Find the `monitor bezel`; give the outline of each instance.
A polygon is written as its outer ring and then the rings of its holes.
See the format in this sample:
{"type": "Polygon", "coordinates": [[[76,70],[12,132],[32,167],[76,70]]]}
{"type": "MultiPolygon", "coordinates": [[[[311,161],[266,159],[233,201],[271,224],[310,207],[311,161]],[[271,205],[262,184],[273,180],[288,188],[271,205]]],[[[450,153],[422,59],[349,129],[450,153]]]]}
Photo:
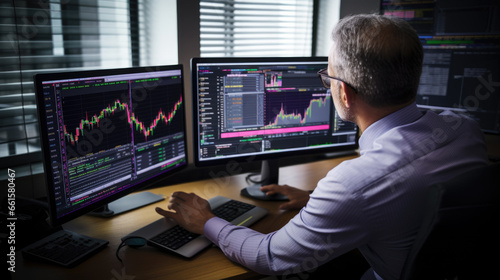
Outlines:
{"type": "Polygon", "coordinates": [[[359,148],[359,127],[356,126],[356,135],[354,144],[331,147],[327,147],[311,149],[307,149],[292,151],[285,151],[252,155],[246,155],[231,157],[227,157],[201,161],[199,157],[200,153],[199,148],[199,140],[198,109],[198,96],[197,65],[201,63],[257,63],[261,62],[266,63],[275,62],[279,63],[286,62],[324,62],[328,63],[328,57],[226,57],[222,58],[210,57],[196,57],[191,59],[190,65],[192,86],[192,108],[193,142],[194,165],[198,167],[204,167],[221,165],[233,162],[249,162],[280,159],[293,156],[314,155],[323,155],[338,152],[354,151],[359,148]]]}
{"type": "Polygon", "coordinates": [[[74,79],[103,76],[163,71],[176,70],[180,70],[181,76],[181,93],[183,100],[185,100],[184,79],[184,72],[182,64],[166,65],[142,67],[137,67],[73,71],[34,74],[34,79],[35,93],[41,142],[41,149],[43,161],[43,174],[46,187],[50,222],[53,227],[62,225],[72,220],[106,205],[129,194],[149,187],[182,170],[188,166],[187,131],[186,108],[185,102],[182,102],[184,123],[184,128],[185,164],[140,182],[120,192],[100,200],[92,204],[58,217],[56,212],[54,181],[53,181],[50,156],[48,149],[49,143],[48,134],[44,133],[47,129],[47,116],[42,106],[44,97],[43,92],[43,82],[70,79],[74,79]]]}

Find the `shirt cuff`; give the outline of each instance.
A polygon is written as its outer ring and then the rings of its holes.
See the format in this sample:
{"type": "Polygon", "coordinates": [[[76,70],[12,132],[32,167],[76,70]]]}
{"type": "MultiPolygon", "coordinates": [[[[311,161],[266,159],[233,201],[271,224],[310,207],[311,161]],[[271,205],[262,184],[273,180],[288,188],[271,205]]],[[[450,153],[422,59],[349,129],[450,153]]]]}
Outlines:
{"type": "Polygon", "coordinates": [[[230,225],[232,224],[227,221],[217,217],[213,217],[206,222],[204,226],[204,236],[214,243],[217,246],[219,246],[218,238],[219,234],[225,226],[230,225]]]}

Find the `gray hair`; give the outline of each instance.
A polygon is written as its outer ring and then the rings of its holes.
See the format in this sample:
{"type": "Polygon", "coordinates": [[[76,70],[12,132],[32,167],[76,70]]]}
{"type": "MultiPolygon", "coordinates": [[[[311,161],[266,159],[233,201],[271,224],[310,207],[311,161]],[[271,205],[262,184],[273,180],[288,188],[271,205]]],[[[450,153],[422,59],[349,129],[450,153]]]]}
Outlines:
{"type": "Polygon", "coordinates": [[[336,76],[351,84],[357,90],[360,97],[368,104],[375,107],[383,107],[408,103],[415,99],[422,69],[423,53],[422,45],[416,32],[407,22],[402,19],[380,15],[369,14],[367,15],[355,15],[346,17],[339,21],[332,33],[334,62],[332,66],[336,76]]]}

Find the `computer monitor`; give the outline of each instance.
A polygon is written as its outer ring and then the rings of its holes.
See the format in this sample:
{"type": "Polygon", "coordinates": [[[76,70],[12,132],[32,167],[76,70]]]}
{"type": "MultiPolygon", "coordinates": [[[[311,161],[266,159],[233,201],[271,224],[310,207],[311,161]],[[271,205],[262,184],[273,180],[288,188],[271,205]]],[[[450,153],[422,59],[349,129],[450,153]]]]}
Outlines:
{"type": "Polygon", "coordinates": [[[454,110],[465,114],[476,120],[484,132],[500,134],[500,76],[500,2],[496,0],[462,1],[447,1],[443,0],[429,1],[403,1],[381,0],[381,14],[399,17],[408,21],[417,32],[424,47],[424,57],[422,74],[416,102],[421,108],[436,110],[454,110]]]}
{"type": "Polygon", "coordinates": [[[259,185],[278,183],[280,158],[308,154],[331,153],[342,151],[354,151],[358,146],[358,129],[355,124],[341,120],[335,110],[329,90],[323,87],[317,72],[329,65],[326,57],[301,57],[289,58],[192,58],[191,63],[193,90],[194,153],[195,166],[204,166],[219,165],[234,162],[248,162],[262,160],[261,182],[244,190],[242,194],[266,200],[260,191],[256,191],[259,185]]]}
{"type": "MultiPolygon", "coordinates": [[[[167,175],[178,171],[187,165],[185,121],[182,65],[168,66],[140,67],[132,68],[40,74],[34,76],[40,125],[45,174],[51,222],[55,227],[97,208],[116,201],[119,213],[159,199],[156,195],[148,196],[138,195],[124,201],[119,199],[130,193],[148,186],[167,175]]],[[[103,215],[113,215],[110,210],[103,215]]]]}

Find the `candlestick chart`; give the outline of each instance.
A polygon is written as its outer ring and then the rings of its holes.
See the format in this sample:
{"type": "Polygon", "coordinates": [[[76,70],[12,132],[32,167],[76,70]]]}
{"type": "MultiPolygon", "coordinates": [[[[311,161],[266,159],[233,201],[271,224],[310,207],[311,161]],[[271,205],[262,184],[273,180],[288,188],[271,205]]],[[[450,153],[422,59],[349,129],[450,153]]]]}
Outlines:
{"type": "Polygon", "coordinates": [[[133,124],[134,139],[136,143],[151,141],[183,131],[184,127],[182,105],[182,95],[170,94],[172,92],[182,92],[182,84],[177,84],[166,87],[148,88],[141,85],[132,89],[132,96],[139,96],[133,92],[137,91],[142,93],[140,100],[133,102],[133,115],[131,121],[133,124]]]}
{"type": "MultiPolygon", "coordinates": [[[[76,146],[85,141],[85,154],[94,153],[134,142],[135,144],[143,142],[153,141],[182,130],[183,124],[182,119],[176,116],[184,113],[181,108],[182,96],[169,95],[163,88],[146,89],[142,88],[140,98],[133,99],[129,97],[138,95],[129,95],[127,91],[109,91],[105,93],[81,95],[72,97],[68,96],[63,98],[64,116],[63,132],[67,146],[76,146]]],[[[132,93],[139,88],[132,89],[132,93]]]]}

